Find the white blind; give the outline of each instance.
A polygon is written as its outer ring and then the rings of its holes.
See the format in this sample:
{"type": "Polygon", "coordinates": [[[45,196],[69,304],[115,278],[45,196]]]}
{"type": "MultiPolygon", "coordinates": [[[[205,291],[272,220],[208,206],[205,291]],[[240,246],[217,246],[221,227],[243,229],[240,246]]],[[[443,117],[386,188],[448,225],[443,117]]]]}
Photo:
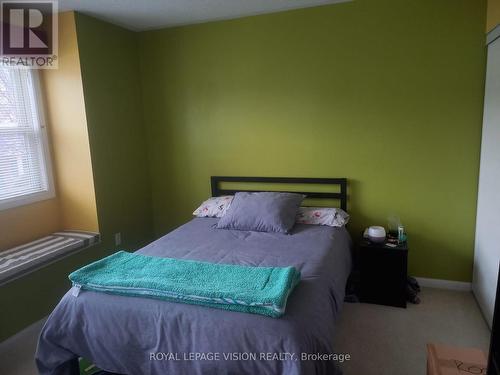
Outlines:
{"type": "Polygon", "coordinates": [[[48,177],[45,163],[43,131],[41,127],[38,109],[37,93],[33,76],[34,72],[29,70],[0,67],[0,203],[6,200],[46,191],[48,190],[48,177]]]}

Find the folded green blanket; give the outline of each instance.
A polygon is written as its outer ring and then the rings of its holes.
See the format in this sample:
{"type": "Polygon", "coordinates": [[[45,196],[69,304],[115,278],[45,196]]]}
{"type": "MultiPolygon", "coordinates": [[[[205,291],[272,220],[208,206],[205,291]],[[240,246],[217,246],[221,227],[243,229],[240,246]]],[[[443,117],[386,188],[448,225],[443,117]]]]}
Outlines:
{"type": "Polygon", "coordinates": [[[83,267],[68,275],[78,294],[80,289],[130,296],[150,297],[175,302],[194,304],[240,312],[254,313],[278,318],[284,314],[288,296],[300,280],[300,273],[293,267],[257,267],[221,264],[187,260],[155,257],[121,251],[83,267]]]}

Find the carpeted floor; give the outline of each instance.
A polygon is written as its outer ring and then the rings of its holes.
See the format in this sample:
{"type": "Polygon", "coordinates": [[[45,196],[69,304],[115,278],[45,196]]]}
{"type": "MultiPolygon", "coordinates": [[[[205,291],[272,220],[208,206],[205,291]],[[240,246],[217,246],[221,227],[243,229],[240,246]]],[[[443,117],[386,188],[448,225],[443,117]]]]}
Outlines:
{"type": "Polygon", "coordinates": [[[352,360],[341,365],[345,375],[422,375],[426,373],[426,343],[433,342],[468,347],[476,347],[488,351],[490,331],[480,311],[472,293],[428,288],[424,288],[420,296],[422,301],[419,305],[408,305],[407,310],[368,304],[345,304],[339,324],[339,330],[336,340],[336,350],[340,353],[350,353],[352,360]]]}
{"type": "MultiPolygon", "coordinates": [[[[350,353],[351,360],[342,364],[345,375],[421,375],[425,374],[426,359],[425,344],[429,342],[437,342],[461,346],[477,347],[487,351],[489,343],[489,330],[471,293],[425,288],[421,295],[422,303],[418,305],[409,305],[407,310],[376,305],[360,304],[345,304],[339,324],[339,330],[336,340],[337,353],[350,353]]],[[[28,375],[37,374],[32,358],[36,347],[36,341],[43,322],[38,322],[0,344],[0,375],[28,375]]]]}

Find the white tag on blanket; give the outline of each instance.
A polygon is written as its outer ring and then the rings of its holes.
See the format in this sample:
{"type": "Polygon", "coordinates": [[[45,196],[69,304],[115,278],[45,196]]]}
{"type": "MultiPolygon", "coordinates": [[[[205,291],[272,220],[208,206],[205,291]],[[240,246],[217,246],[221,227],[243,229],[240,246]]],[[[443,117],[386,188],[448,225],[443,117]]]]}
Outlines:
{"type": "Polygon", "coordinates": [[[81,287],[80,285],[74,285],[72,289],[72,294],[74,297],[78,297],[79,293],[80,293],[81,287]]]}

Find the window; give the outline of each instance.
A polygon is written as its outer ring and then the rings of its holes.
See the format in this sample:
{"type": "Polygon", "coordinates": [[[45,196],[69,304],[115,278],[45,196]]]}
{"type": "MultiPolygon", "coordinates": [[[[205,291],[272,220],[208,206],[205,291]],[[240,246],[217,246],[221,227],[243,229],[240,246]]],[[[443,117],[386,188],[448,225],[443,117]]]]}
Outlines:
{"type": "Polygon", "coordinates": [[[18,206],[54,197],[54,191],[45,125],[43,117],[37,71],[26,69],[16,69],[3,66],[0,70],[0,210],[18,206]]]}

